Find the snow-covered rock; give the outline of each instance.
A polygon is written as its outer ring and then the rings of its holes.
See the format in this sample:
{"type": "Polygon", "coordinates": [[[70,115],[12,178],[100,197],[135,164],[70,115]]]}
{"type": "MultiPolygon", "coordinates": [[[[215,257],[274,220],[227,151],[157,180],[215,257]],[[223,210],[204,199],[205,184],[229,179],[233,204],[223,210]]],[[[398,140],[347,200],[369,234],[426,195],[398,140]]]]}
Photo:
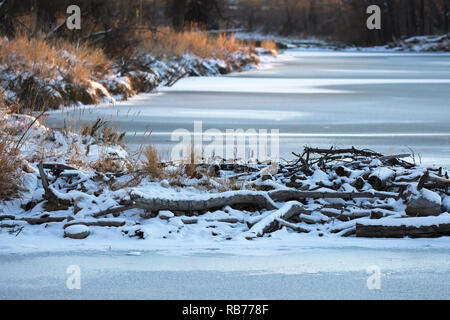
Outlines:
{"type": "Polygon", "coordinates": [[[168,220],[175,216],[174,215],[171,211],[163,210],[159,212],[158,216],[160,219],[167,220],[168,220]]]}
{"type": "Polygon", "coordinates": [[[90,228],[84,225],[73,225],[68,227],[64,230],[64,236],[69,238],[76,239],[84,239],[88,237],[90,233],[90,228]]]}
{"type": "Polygon", "coordinates": [[[438,193],[429,190],[424,188],[417,194],[412,195],[410,199],[408,200],[406,210],[406,214],[413,217],[422,216],[438,216],[441,212],[441,199],[438,193]]]}

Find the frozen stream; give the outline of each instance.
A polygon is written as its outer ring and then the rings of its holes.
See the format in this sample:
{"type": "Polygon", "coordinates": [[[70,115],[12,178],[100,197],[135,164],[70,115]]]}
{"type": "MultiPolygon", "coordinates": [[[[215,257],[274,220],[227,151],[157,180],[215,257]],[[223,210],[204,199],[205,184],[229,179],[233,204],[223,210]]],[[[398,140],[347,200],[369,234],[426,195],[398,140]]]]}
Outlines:
{"type": "MultiPolygon", "coordinates": [[[[59,241],[20,237],[14,244],[0,240],[0,299],[32,298],[149,299],[450,299],[450,251],[449,238],[433,239],[399,239],[395,240],[294,238],[281,244],[270,238],[240,243],[209,243],[186,241],[171,243],[151,239],[145,242],[120,239],[101,242],[94,238],[79,242],[63,239],[59,241]],[[68,290],[66,268],[75,264],[81,269],[81,290],[68,290]],[[368,266],[377,266],[381,272],[381,290],[369,290],[366,284],[368,266]]],[[[203,120],[203,129],[280,129],[280,154],[286,157],[306,144],[320,146],[353,146],[373,149],[387,154],[402,153],[412,148],[423,162],[450,166],[450,54],[378,53],[289,50],[261,69],[214,78],[191,78],[180,80],[173,88],[160,88],[157,94],[143,94],[122,103],[73,110],[63,116],[89,122],[100,116],[115,123],[119,129],[128,132],[126,141],[131,150],[148,143],[157,145],[160,150],[170,150],[170,135],[173,130],[183,128],[193,131],[194,120],[203,120]],[[150,138],[144,133],[152,130],[150,138]]],[[[52,112],[46,123],[53,127],[63,127],[62,112],[52,112]]]]}
{"type": "Polygon", "coordinates": [[[385,250],[361,248],[304,248],[290,252],[280,250],[270,255],[258,255],[258,249],[251,254],[238,255],[209,251],[172,255],[160,250],[148,251],[138,255],[130,255],[125,251],[105,251],[78,253],[45,253],[20,255],[0,254],[0,299],[227,299],[450,299],[450,262],[448,249],[404,250],[395,249],[385,250]],[[70,265],[80,266],[81,289],[70,290],[65,286],[69,275],[65,272],[70,265]],[[380,288],[370,291],[367,286],[367,267],[376,265],[380,268],[380,288]]]}
{"type": "MultiPolygon", "coordinates": [[[[192,132],[194,120],[203,120],[203,129],[216,128],[223,132],[227,129],[280,129],[280,156],[287,158],[305,144],[321,146],[354,146],[374,149],[387,154],[403,153],[411,148],[416,152],[416,162],[450,166],[450,54],[439,54],[313,51],[294,50],[287,51],[264,68],[222,77],[204,77],[183,79],[170,88],[160,88],[158,94],[142,94],[126,102],[115,105],[104,105],[72,112],[68,117],[83,121],[91,121],[100,116],[115,123],[120,130],[128,132],[126,141],[131,150],[142,144],[156,144],[163,153],[169,154],[171,145],[170,135],[175,129],[184,128],[192,132]],[[152,131],[150,138],[144,133],[152,131]]],[[[62,127],[63,119],[60,112],[54,112],[46,123],[53,127],[62,127]]]]}

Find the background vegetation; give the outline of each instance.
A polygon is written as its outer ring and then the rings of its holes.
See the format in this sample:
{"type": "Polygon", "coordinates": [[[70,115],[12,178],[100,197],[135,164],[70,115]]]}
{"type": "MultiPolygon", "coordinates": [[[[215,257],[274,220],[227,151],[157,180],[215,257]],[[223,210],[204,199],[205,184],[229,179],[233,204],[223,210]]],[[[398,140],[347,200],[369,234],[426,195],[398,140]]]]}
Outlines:
{"type": "Polygon", "coordinates": [[[450,0],[114,0],[4,0],[0,10],[0,33],[10,37],[20,32],[30,34],[43,33],[49,37],[64,37],[72,41],[93,41],[112,55],[124,55],[143,39],[141,31],[146,31],[146,37],[156,37],[159,27],[171,26],[177,31],[182,31],[194,24],[209,30],[242,28],[247,31],[256,31],[286,35],[316,36],[360,45],[383,44],[402,37],[429,34],[441,34],[449,32],[450,0]],[[82,31],[71,31],[61,25],[67,16],[66,9],[69,4],[76,4],[81,7],[83,16],[82,31]],[[373,4],[379,5],[382,10],[382,31],[369,31],[365,26],[367,7],[373,4]]]}

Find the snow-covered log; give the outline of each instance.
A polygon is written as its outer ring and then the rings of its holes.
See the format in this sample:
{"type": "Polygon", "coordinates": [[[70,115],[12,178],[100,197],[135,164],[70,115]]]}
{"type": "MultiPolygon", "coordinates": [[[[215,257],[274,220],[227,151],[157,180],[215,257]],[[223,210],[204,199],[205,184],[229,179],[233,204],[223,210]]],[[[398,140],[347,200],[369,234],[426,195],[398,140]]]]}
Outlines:
{"type": "Polygon", "coordinates": [[[367,198],[378,198],[382,199],[389,198],[397,198],[399,194],[390,192],[377,192],[373,191],[363,192],[332,192],[310,191],[286,190],[277,190],[269,192],[270,198],[274,201],[279,202],[283,202],[293,200],[297,200],[297,201],[310,198],[339,198],[344,199],[367,198]]]}
{"type": "Polygon", "coordinates": [[[93,216],[98,217],[110,214],[117,216],[122,212],[132,209],[142,209],[151,212],[156,212],[162,210],[167,210],[176,213],[183,213],[177,215],[188,215],[192,212],[205,211],[222,208],[226,206],[249,206],[253,208],[258,208],[268,210],[273,210],[277,208],[271,199],[265,193],[257,192],[227,192],[222,194],[210,195],[196,199],[170,199],[145,197],[141,194],[133,194],[131,204],[112,208],[95,213],[93,216]]]}
{"type": "Polygon", "coordinates": [[[36,225],[41,224],[55,222],[61,222],[67,219],[67,217],[63,216],[53,216],[43,215],[45,216],[37,217],[26,217],[19,219],[25,221],[30,224],[32,225],[36,225]]]}
{"type": "Polygon", "coordinates": [[[249,206],[269,210],[273,210],[277,208],[273,202],[265,193],[255,192],[248,192],[227,192],[222,194],[209,196],[196,199],[183,199],[177,200],[173,199],[153,198],[133,197],[134,205],[138,208],[152,211],[167,210],[174,212],[180,211],[184,212],[201,211],[222,208],[226,206],[249,206]]]}
{"type": "Polygon", "coordinates": [[[419,191],[412,190],[415,192],[408,198],[406,205],[407,205],[405,210],[406,214],[413,217],[424,216],[435,216],[441,214],[441,198],[439,194],[427,189],[423,188],[419,191]]]}
{"type": "Polygon", "coordinates": [[[293,230],[297,232],[304,233],[308,233],[311,231],[309,230],[304,228],[293,223],[292,223],[280,218],[276,218],[275,221],[278,222],[280,228],[284,226],[293,230]]]}
{"type": "Polygon", "coordinates": [[[437,217],[407,218],[386,218],[382,220],[369,220],[362,222],[357,222],[356,227],[356,237],[392,238],[412,237],[413,238],[450,236],[450,214],[444,214],[437,217]]]}
{"type": "Polygon", "coordinates": [[[67,223],[63,226],[63,230],[71,226],[76,225],[94,226],[107,227],[119,227],[124,226],[126,222],[123,220],[119,220],[102,219],[94,220],[73,220],[67,223]]]}
{"type": "Polygon", "coordinates": [[[394,171],[390,169],[385,167],[380,167],[382,168],[377,168],[369,177],[368,181],[372,186],[375,190],[381,190],[385,188],[387,183],[393,179],[395,175],[394,171]]]}
{"type": "Polygon", "coordinates": [[[270,214],[266,217],[257,223],[249,230],[249,234],[257,237],[261,237],[266,233],[272,232],[279,229],[280,225],[279,223],[280,219],[287,220],[293,216],[305,212],[305,210],[302,205],[302,204],[296,201],[292,201],[285,204],[284,206],[270,214]]]}

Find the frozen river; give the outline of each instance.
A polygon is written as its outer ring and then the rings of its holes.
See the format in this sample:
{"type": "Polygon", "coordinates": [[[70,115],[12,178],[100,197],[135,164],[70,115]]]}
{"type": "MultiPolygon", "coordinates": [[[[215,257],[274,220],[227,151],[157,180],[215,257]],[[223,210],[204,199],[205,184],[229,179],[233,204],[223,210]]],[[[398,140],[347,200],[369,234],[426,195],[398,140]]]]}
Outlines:
{"type": "MultiPolygon", "coordinates": [[[[264,68],[220,77],[204,77],[183,79],[170,88],[160,88],[157,94],[142,94],[126,102],[78,111],[68,116],[81,122],[95,120],[98,116],[113,121],[120,130],[127,132],[126,143],[133,149],[142,144],[155,144],[164,153],[169,154],[171,145],[170,136],[174,129],[184,128],[192,132],[194,121],[203,120],[203,129],[216,128],[223,132],[227,129],[280,129],[280,155],[286,158],[306,144],[317,146],[352,146],[370,148],[388,154],[408,152],[410,147],[415,153],[417,162],[450,166],[450,54],[384,53],[317,51],[293,50],[287,51],[264,68]],[[151,130],[151,136],[146,135],[151,130]]],[[[47,123],[54,127],[61,127],[63,122],[60,112],[56,112],[49,117],[47,123]]]]}
{"type": "MultiPolygon", "coordinates": [[[[195,250],[196,243],[185,241],[165,249],[166,243],[153,240],[145,243],[120,241],[99,243],[95,238],[80,242],[47,240],[42,246],[32,238],[16,243],[0,242],[0,299],[30,298],[95,299],[311,299],[450,299],[450,251],[447,238],[379,240],[371,239],[319,239],[306,237],[296,241],[289,241],[284,245],[273,244],[274,238],[228,245],[224,243],[201,244],[201,249],[195,250]],[[67,268],[72,265],[80,267],[81,289],[69,290],[66,286],[67,268]],[[367,268],[373,266],[379,269],[379,289],[369,290],[367,268]]],[[[374,149],[387,154],[402,153],[412,148],[423,162],[450,166],[450,54],[378,53],[289,50],[261,69],[214,78],[191,78],[180,80],[173,88],[160,88],[156,94],[143,94],[120,104],[77,109],[67,116],[83,121],[90,121],[100,117],[113,121],[119,129],[128,132],[126,142],[131,149],[150,143],[169,150],[172,130],[183,128],[192,131],[194,121],[203,120],[203,129],[280,129],[280,154],[286,157],[306,144],[320,146],[354,146],[374,149]],[[153,132],[149,138],[145,132],[153,132]]],[[[62,127],[63,119],[60,112],[52,112],[46,123],[54,127],[62,127]]]]}
{"type": "Polygon", "coordinates": [[[391,249],[387,250],[360,248],[303,248],[289,252],[280,250],[270,255],[259,255],[257,250],[245,255],[224,254],[210,251],[173,255],[156,251],[148,251],[138,255],[129,255],[126,251],[73,253],[33,254],[18,255],[12,254],[0,254],[0,299],[226,299],[450,299],[450,262],[448,249],[425,249],[413,250],[391,249]],[[68,267],[78,265],[80,272],[80,289],[68,289],[66,283],[69,276],[66,272],[68,267]],[[379,272],[378,285],[368,287],[367,280],[376,273],[366,269],[375,266],[379,272]]]}

